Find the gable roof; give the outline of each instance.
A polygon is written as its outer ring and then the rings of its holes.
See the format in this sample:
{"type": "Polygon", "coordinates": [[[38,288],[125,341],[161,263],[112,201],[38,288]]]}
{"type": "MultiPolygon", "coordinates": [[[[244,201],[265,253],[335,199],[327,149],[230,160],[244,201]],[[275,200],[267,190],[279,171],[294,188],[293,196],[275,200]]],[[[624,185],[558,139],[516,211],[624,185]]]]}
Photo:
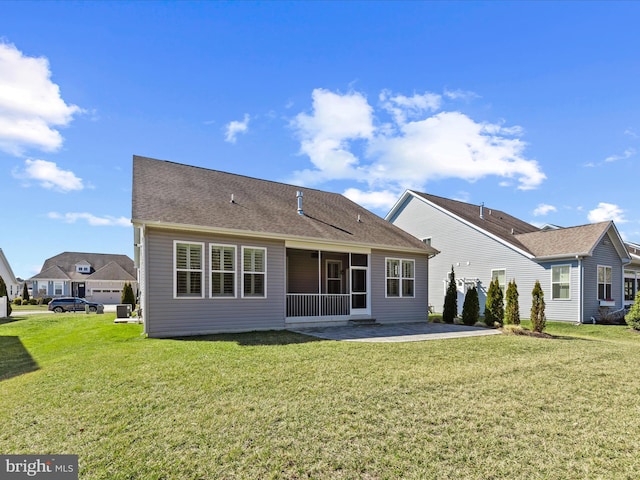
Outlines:
{"type": "Polygon", "coordinates": [[[87,277],[88,280],[119,281],[136,281],[136,278],[128,272],[120,265],[116,261],[111,261],[87,277]]]}
{"type": "MultiPolygon", "coordinates": [[[[565,228],[548,225],[541,229],[499,210],[480,205],[476,205],[418,192],[406,191],[403,199],[411,195],[426,201],[434,206],[451,214],[477,229],[486,232],[501,242],[509,245],[539,260],[547,258],[565,258],[579,256],[590,256],[597,245],[604,236],[608,234],[621,259],[629,261],[629,254],[614,224],[610,221],[565,228]]],[[[386,217],[391,218],[402,199],[401,199],[386,217]]]]}
{"type": "Polygon", "coordinates": [[[120,266],[125,275],[120,278],[111,278],[111,280],[124,280],[129,281],[131,277],[135,280],[136,273],[133,260],[126,255],[116,254],[82,253],[80,252],[64,252],[46,260],[44,263],[40,273],[30,278],[33,279],[62,279],[66,280],[70,279],[87,280],[89,275],[76,272],[76,264],[90,264],[92,269],[93,274],[112,262],[120,266]]]}
{"type": "Polygon", "coordinates": [[[399,249],[433,255],[438,251],[397,227],[339,194],[197,167],[143,157],[133,156],[133,185],[132,222],[159,226],[192,228],[231,234],[245,234],[289,240],[323,242],[399,249]],[[297,212],[297,191],[303,191],[303,216],[297,212]]]}

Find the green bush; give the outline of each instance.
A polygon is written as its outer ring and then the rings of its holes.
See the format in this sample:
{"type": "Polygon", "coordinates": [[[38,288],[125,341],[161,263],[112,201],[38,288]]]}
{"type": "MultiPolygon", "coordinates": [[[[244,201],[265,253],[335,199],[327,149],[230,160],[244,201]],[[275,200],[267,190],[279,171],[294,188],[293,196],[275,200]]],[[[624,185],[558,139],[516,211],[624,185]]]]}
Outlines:
{"type": "Polygon", "coordinates": [[[457,316],[458,309],[457,302],[457,288],[455,279],[455,275],[453,265],[452,265],[449,282],[444,301],[443,311],[442,318],[445,323],[453,323],[453,319],[457,316]]]}
{"type": "Polygon", "coordinates": [[[121,297],[121,304],[127,304],[131,306],[131,311],[133,312],[135,310],[136,302],[135,296],[132,287],[131,283],[126,282],[124,285],[121,297]]]}
{"type": "Polygon", "coordinates": [[[484,314],[486,326],[493,327],[497,324],[502,326],[504,319],[504,307],[503,294],[497,278],[491,282],[488,290],[484,314]]]}
{"type": "Polygon", "coordinates": [[[516,325],[520,325],[519,302],[519,295],[517,290],[517,286],[515,280],[509,282],[506,293],[505,320],[505,324],[516,325]]]}
{"type": "Polygon", "coordinates": [[[18,306],[22,305],[22,299],[20,297],[16,297],[13,302],[16,306],[18,306]]]}
{"type": "Polygon", "coordinates": [[[474,285],[473,287],[469,289],[465,295],[463,306],[462,317],[462,321],[464,325],[472,326],[479,320],[480,314],[480,309],[477,289],[474,285]]]}
{"type": "Polygon", "coordinates": [[[25,282],[23,285],[23,292],[22,297],[24,301],[25,302],[26,302],[30,299],[30,295],[29,295],[27,283],[25,282]]]}
{"type": "Polygon", "coordinates": [[[533,331],[540,333],[546,328],[545,305],[544,298],[544,293],[538,280],[537,279],[532,294],[531,320],[533,331]]]}
{"type": "Polygon", "coordinates": [[[38,299],[34,298],[32,298],[29,300],[29,304],[32,305],[38,305],[38,299]]]}
{"type": "Polygon", "coordinates": [[[640,290],[635,297],[634,303],[631,307],[629,311],[625,316],[625,321],[632,329],[636,330],[640,330],[640,290]]]}
{"type": "Polygon", "coordinates": [[[39,304],[46,305],[51,302],[52,298],[50,297],[45,297],[39,300],[39,304]]]}

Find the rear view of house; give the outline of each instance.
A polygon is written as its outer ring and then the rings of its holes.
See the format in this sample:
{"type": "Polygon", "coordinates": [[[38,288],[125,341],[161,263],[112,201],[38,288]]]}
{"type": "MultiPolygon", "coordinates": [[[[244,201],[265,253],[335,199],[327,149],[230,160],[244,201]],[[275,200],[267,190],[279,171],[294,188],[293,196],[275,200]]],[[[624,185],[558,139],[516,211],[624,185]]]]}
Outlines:
{"type": "Polygon", "coordinates": [[[133,156],[133,219],[135,242],[135,259],[139,272],[142,314],[146,333],[155,337],[278,329],[293,327],[347,323],[353,320],[366,320],[382,323],[426,321],[428,313],[428,259],[438,252],[402,230],[338,194],[143,157],[133,156]]]}
{"type": "MultiPolygon", "coordinates": [[[[471,286],[477,286],[482,309],[490,282],[497,278],[504,292],[509,281],[515,280],[518,286],[521,315],[528,319],[531,306],[531,295],[535,282],[539,280],[545,295],[546,315],[549,320],[577,322],[591,322],[599,317],[603,308],[613,311],[622,309],[625,304],[625,285],[631,294],[631,281],[623,283],[625,267],[632,260],[613,222],[604,222],[565,228],[553,227],[541,229],[514,217],[503,211],[418,192],[406,191],[386,217],[389,221],[438,248],[443,251],[430,264],[430,302],[437,311],[441,310],[450,270],[453,265],[458,287],[458,306],[462,308],[464,295],[471,286]]],[[[626,274],[635,280],[635,273],[629,270],[626,274]]]]}

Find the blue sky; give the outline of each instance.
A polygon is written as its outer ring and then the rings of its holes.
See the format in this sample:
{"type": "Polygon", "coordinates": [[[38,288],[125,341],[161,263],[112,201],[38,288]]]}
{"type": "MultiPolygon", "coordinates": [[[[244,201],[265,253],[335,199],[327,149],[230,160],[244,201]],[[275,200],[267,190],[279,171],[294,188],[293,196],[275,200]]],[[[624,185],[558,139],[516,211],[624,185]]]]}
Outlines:
{"type": "Polygon", "coordinates": [[[64,251],[132,254],[131,201],[131,162],[135,154],[343,193],[383,217],[406,187],[499,209],[533,223],[568,226],[613,219],[626,240],[640,242],[640,214],[636,208],[640,157],[640,2],[5,2],[0,3],[0,197],[3,207],[0,245],[17,275],[26,279],[38,272],[45,259],[64,251]]]}

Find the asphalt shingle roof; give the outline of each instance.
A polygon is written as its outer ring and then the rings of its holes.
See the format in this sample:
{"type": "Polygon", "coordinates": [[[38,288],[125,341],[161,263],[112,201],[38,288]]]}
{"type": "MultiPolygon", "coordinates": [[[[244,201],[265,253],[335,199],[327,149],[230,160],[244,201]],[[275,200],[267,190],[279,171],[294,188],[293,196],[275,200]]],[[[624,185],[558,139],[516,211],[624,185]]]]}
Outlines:
{"type": "Polygon", "coordinates": [[[99,279],[104,280],[110,280],[131,281],[136,279],[136,272],[133,260],[126,255],[114,254],[83,253],[79,252],[64,252],[46,260],[39,274],[35,275],[32,279],[66,279],[79,280],[96,279],[89,275],[76,272],[76,265],[80,263],[87,263],[91,265],[92,269],[91,273],[92,275],[99,271],[109,264],[114,263],[120,267],[119,272],[112,268],[108,269],[112,278],[108,278],[106,273],[99,279]],[[121,277],[115,274],[122,273],[121,277]]]}
{"type": "Polygon", "coordinates": [[[210,228],[218,231],[263,233],[265,237],[291,238],[300,240],[327,241],[399,249],[420,250],[428,254],[434,254],[438,252],[406,232],[339,194],[260,179],[166,161],[134,156],[133,161],[133,190],[132,217],[134,221],[210,228]],[[303,191],[303,216],[297,213],[297,191],[303,191]]]}

